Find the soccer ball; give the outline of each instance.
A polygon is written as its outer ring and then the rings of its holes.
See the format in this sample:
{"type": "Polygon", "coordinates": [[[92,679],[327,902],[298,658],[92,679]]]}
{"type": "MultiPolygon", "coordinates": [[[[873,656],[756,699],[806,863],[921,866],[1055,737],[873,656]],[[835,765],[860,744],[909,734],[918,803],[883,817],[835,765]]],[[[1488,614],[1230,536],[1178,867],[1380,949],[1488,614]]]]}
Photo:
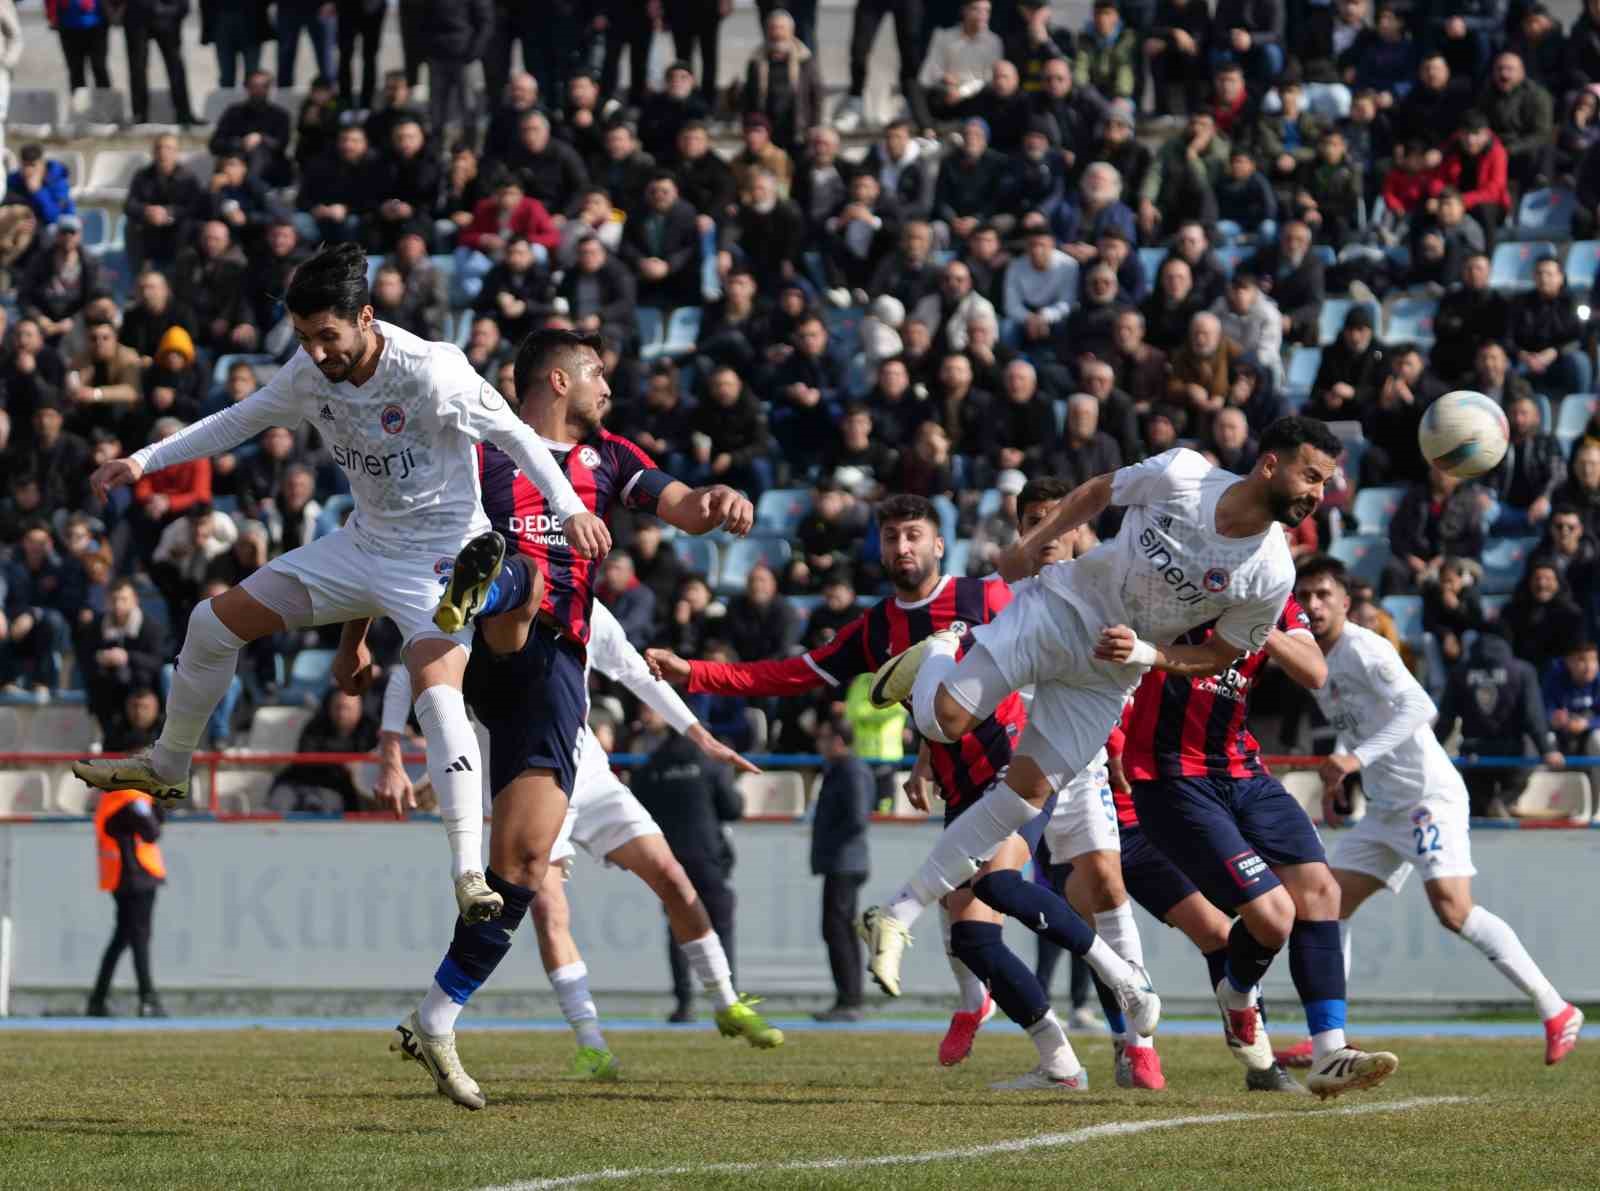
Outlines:
{"type": "Polygon", "coordinates": [[[1463,479],[1477,477],[1491,470],[1502,460],[1508,447],[1509,429],[1505,413],[1497,403],[1482,393],[1468,390],[1457,390],[1442,396],[1427,409],[1418,427],[1419,446],[1425,458],[1448,474],[1463,479]]]}

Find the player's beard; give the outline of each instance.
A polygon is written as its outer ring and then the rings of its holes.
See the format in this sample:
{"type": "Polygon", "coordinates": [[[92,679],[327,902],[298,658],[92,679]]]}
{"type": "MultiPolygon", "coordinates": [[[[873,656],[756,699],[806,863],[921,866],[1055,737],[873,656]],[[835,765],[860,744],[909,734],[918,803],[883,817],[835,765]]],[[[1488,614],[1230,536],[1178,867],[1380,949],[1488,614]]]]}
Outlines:
{"type": "Polygon", "coordinates": [[[936,564],[931,562],[926,563],[919,559],[914,559],[909,569],[903,569],[898,561],[891,566],[890,575],[893,586],[900,592],[911,593],[918,591],[926,582],[936,564]]]}
{"type": "Polygon", "coordinates": [[[1316,512],[1316,499],[1308,496],[1296,498],[1284,492],[1273,490],[1271,494],[1271,500],[1274,519],[1292,528],[1296,527],[1307,517],[1316,512]]]}

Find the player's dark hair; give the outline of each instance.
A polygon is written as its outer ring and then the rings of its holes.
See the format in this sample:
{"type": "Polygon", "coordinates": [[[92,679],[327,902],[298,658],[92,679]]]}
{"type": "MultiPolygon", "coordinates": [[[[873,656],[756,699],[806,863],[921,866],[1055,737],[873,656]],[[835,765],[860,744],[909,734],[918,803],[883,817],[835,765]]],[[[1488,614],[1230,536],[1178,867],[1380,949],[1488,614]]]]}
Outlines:
{"type": "Polygon", "coordinates": [[[1017,517],[1019,526],[1028,509],[1035,504],[1051,502],[1063,499],[1071,493],[1073,485],[1066,481],[1055,477],[1043,477],[1027,481],[1018,497],[1017,504],[1017,517]]]}
{"type": "Polygon", "coordinates": [[[514,383],[519,402],[523,400],[536,379],[583,349],[591,349],[598,355],[604,355],[604,342],[602,336],[555,328],[542,328],[529,333],[519,348],[514,365],[514,383]]]}
{"type": "Polygon", "coordinates": [[[322,312],[329,312],[346,321],[355,322],[362,309],[370,304],[367,276],[367,256],[359,244],[351,242],[323,248],[297,267],[285,295],[285,303],[292,314],[305,319],[322,312]]]}
{"type": "Polygon", "coordinates": [[[928,499],[917,495],[901,494],[886,498],[877,505],[877,518],[880,528],[886,525],[909,521],[926,521],[938,532],[941,528],[941,521],[937,510],[928,499]]]}
{"type": "Polygon", "coordinates": [[[1565,652],[1566,656],[1578,655],[1593,652],[1600,652],[1595,642],[1590,640],[1581,640],[1567,648],[1565,652]]]}
{"type": "Polygon", "coordinates": [[[1297,568],[1296,585],[1323,577],[1329,578],[1346,592],[1350,590],[1349,574],[1344,562],[1330,555],[1318,554],[1302,561],[1297,568]]]}
{"type": "Polygon", "coordinates": [[[1293,455],[1302,446],[1307,445],[1337,460],[1344,451],[1342,440],[1321,420],[1294,415],[1279,418],[1269,425],[1260,437],[1259,449],[1262,454],[1269,452],[1282,455],[1293,455]]]}

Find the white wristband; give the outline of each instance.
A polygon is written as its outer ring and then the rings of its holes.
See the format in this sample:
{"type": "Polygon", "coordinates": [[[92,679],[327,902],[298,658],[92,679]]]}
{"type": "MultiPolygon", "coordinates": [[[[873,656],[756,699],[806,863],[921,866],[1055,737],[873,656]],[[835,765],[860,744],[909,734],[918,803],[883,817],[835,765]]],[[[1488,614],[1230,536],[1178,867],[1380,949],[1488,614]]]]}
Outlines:
{"type": "Polygon", "coordinates": [[[1156,647],[1142,639],[1136,638],[1135,643],[1131,652],[1128,664],[1146,667],[1154,667],[1158,657],[1156,647]]]}

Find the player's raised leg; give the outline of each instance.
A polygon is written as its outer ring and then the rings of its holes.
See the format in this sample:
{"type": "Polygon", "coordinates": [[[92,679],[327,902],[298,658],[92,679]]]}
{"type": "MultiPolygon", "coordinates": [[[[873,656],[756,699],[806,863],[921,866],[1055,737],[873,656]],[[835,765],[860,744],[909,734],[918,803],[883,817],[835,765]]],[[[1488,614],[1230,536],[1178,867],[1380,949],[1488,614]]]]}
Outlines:
{"type": "Polygon", "coordinates": [[[552,863],[547,869],[531,912],[542,962],[563,1015],[576,1036],[578,1048],[568,1071],[571,1078],[610,1081],[618,1079],[621,1065],[609,1049],[599,1024],[598,1011],[589,989],[587,967],[570,932],[570,909],[564,892],[565,870],[560,863],[552,863]]]}
{"type": "Polygon", "coordinates": [[[783,1032],[769,1024],[754,1008],[759,999],[735,990],[727,956],[706,909],[691,880],[660,833],[639,836],[606,854],[607,861],[640,877],[660,899],[668,917],[669,929],[686,956],[691,968],[715,1006],[718,1029],[724,1037],[741,1037],[756,1049],[770,1049],[783,1044],[783,1032]]]}

